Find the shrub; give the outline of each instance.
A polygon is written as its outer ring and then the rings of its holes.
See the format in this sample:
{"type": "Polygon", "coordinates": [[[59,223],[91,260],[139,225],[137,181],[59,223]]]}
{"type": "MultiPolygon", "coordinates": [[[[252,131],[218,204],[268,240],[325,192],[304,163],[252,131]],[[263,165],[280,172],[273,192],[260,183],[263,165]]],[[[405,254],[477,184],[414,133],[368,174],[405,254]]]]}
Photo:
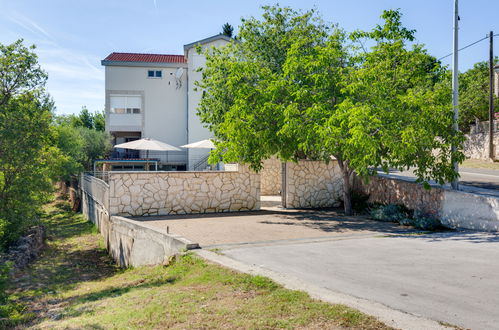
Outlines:
{"type": "Polygon", "coordinates": [[[408,210],[404,207],[400,205],[390,204],[386,205],[379,205],[375,206],[370,209],[370,214],[375,220],[391,222],[399,222],[405,219],[409,218],[409,214],[408,210]]]}
{"type": "Polygon", "coordinates": [[[386,205],[377,205],[371,206],[369,212],[372,218],[379,221],[395,222],[405,226],[412,226],[419,229],[426,230],[435,230],[443,227],[443,226],[439,219],[434,216],[418,210],[411,211],[404,207],[404,206],[392,204],[386,205]]]}
{"type": "Polygon", "coordinates": [[[443,227],[443,226],[440,220],[433,216],[417,210],[414,211],[413,220],[413,225],[417,228],[425,230],[435,230],[443,227]]]}

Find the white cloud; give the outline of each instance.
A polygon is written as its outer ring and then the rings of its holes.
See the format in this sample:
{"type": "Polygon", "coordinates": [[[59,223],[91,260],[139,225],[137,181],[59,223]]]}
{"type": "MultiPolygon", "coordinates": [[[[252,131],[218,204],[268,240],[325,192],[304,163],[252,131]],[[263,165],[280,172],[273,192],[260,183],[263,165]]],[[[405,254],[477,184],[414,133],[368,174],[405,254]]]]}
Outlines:
{"type": "Polygon", "coordinates": [[[53,36],[33,20],[19,13],[15,12],[8,16],[8,18],[14,23],[36,35],[42,36],[51,40],[54,40],[53,36]]]}
{"type": "Polygon", "coordinates": [[[57,39],[49,31],[29,17],[15,11],[8,14],[0,14],[19,28],[30,33],[23,33],[27,44],[36,44],[38,48],[34,51],[38,54],[40,66],[48,73],[47,90],[54,100],[59,113],[78,113],[83,105],[92,110],[102,110],[104,105],[104,71],[100,64],[100,58],[83,51],[60,46],[57,39]]]}

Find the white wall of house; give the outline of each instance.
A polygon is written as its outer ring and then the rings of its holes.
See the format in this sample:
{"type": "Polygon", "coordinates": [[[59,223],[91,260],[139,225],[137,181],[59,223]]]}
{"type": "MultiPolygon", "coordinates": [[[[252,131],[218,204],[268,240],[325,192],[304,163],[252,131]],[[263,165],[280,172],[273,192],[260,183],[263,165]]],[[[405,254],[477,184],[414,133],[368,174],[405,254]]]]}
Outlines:
{"type": "MultiPolygon", "coordinates": [[[[204,55],[198,54],[194,44],[200,44],[203,50],[212,47],[221,47],[227,44],[230,39],[225,36],[218,35],[184,46],[187,63],[117,62],[109,61],[105,63],[106,113],[106,130],[110,132],[141,132],[141,136],[156,139],[178,147],[182,145],[210,138],[212,134],[201,123],[197,113],[197,108],[202,95],[202,90],[196,90],[195,81],[202,79],[202,73],[195,71],[200,67],[204,67],[206,60],[204,55]],[[162,78],[149,77],[148,70],[162,70],[162,78]],[[184,73],[181,78],[181,88],[177,84],[176,73],[179,68],[184,68],[184,73]],[[116,113],[116,104],[120,104],[121,109],[129,110],[129,113],[116,113]]],[[[184,163],[188,165],[188,169],[192,169],[193,165],[209,153],[208,149],[188,149],[182,153],[182,159],[176,159],[167,163],[184,163]]]]}
{"type": "MultiPolygon", "coordinates": [[[[179,89],[176,84],[175,73],[179,67],[186,67],[180,63],[177,67],[121,66],[107,65],[105,71],[106,77],[105,81],[106,91],[106,113],[108,120],[106,127],[110,131],[137,131],[141,131],[143,137],[153,138],[175,146],[179,146],[187,143],[187,75],[185,71],[181,79],[182,84],[179,89]],[[110,98],[114,95],[138,95],[142,97],[142,106],[140,114],[114,114],[110,112],[110,98]],[[162,78],[148,78],[148,70],[162,70],[162,78]]],[[[187,162],[186,156],[182,159],[178,159],[174,162],[187,162]]]]}
{"type": "MultiPolygon", "coordinates": [[[[188,143],[191,143],[210,138],[213,136],[209,130],[203,126],[197,114],[197,110],[202,94],[201,90],[195,90],[195,81],[202,79],[202,73],[196,71],[199,67],[203,67],[206,61],[205,56],[197,53],[196,47],[192,47],[187,50],[188,72],[188,100],[189,106],[188,139],[188,143]]],[[[199,159],[201,159],[208,154],[210,150],[204,149],[189,149],[188,153],[190,169],[199,159]]],[[[221,47],[227,44],[229,42],[223,39],[218,39],[201,45],[203,50],[213,47],[221,47]]]]}

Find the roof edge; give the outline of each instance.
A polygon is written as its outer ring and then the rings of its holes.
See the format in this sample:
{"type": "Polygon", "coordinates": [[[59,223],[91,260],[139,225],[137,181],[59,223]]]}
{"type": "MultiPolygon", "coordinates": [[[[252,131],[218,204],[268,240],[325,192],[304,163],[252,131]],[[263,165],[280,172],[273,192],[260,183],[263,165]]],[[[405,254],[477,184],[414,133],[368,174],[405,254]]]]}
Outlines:
{"type": "Polygon", "coordinates": [[[196,47],[194,46],[200,45],[217,40],[224,40],[229,42],[233,40],[235,40],[234,39],[223,34],[219,34],[212,36],[184,45],[184,52],[185,52],[191,48],[196,47]]]}
{"type": "Polygon", "coordinates": [[[127,61],[117,61],[101,60],[101,65],[104,66],[117,66],[140,67],[180,67],[187,68],[187,62],[149,62],[127,61]]]}

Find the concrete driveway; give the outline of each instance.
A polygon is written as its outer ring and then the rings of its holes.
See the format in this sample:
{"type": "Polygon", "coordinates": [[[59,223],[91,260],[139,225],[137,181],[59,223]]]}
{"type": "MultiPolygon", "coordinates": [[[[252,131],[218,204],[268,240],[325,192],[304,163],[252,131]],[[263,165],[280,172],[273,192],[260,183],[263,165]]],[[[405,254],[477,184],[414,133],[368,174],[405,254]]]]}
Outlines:
{"type": "MultiPolygon", "coordinates": [[[[429,234],[422,234],[412,229],[393,224],[374,221],[364,217],[345,217],[337,210],[286,210],[273,207],[256,212],[135,218],[142,221],[144,225],[168,230],[197,243],[208,252],[214,249],[231,260],[294,278],[317,287],[386,306],[391,310],[401,311],[427,319],[444,322],[472,329],[499,329],[499,235],[487,233],[459,232],[445,232],[429,234]]],[[[420,329],[420,325],[411,321],[401,328],[420,329]]]]}
{"type": "Polygon", "coordinates": [[[289,275],[320,287],[382,304],[408,313],[470,329],[499,329],[499,235],[483,233],[448,232],[423,235],[410,235],[354,237],[313,242],[236,246],[223,249],[222,253],[235,260],[276,272],[289,275]]]}
{"type": "Polygon", "coordinates": [[[236,246],[262,244],[286,244],[298,242],[323,240],[353,237],[369,237],[378,235],[414,232],[414,230],[391,223],[373,221],[365,217],[357,216],[348,217],[344,216],[337,209],[323,210],[285,210],[277,208],[269,208],[263,211],[190,215],[135,217],[130,219],[140,220],[143,225],[164,230],[182,236],[206,249],[221,248],[236,246]]]}

